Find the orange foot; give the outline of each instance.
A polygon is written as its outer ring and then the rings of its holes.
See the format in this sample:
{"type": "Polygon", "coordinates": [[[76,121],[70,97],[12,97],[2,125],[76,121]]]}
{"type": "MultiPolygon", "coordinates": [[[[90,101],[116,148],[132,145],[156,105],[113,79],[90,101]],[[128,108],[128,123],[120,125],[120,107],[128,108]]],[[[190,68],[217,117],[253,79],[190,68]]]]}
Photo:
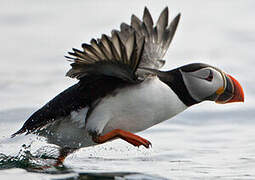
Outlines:
{"type": "Polygon", "coordinates": [[[69,154],[73,153],[76,149],[68,148],[67,147],[60,149],[59,154],[59,155],[55,164],[53,165],[56,167],[60,166],[61,164],[62,166],[65,159],[69,154]]]}
{"type": "Polygon", "coordinates": [[[93,141],[97,143],[102,143],[106,142],[115,138],[120,138],[135,146],[136,146],[140,147],[138,146],[142,145],[147,148],[148,148],[153,145],[147,140],[141,137],[129,132],[120,129],[116,129],[102,136],[93,136],[93,141]]]}
{"type": "Polygon", "coordinates": [[[63,165],[64,159],[65,161],[66,156],[59,156],[57,159],[57,160],[53,166],[55,167],[59,167],[57,166],[63,165]]]}

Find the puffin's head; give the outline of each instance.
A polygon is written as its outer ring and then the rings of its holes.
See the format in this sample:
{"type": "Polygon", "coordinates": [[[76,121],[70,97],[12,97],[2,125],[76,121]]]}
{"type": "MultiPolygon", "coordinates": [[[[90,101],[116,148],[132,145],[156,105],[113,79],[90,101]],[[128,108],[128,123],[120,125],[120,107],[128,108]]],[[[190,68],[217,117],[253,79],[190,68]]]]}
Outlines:
{"type": "Polygon", "coordinates": [[[206,64],[195,63],[187,65],[178,68],[181,74],[184,83],[190,96],[196,101],[199,102],[207,100],[215,101],[217,103],[223,104],[227,103],[236,102],[244,102],[244,95],[243,90],[239,82],[231,76],[225,73],[219,69],[206,64]]]}

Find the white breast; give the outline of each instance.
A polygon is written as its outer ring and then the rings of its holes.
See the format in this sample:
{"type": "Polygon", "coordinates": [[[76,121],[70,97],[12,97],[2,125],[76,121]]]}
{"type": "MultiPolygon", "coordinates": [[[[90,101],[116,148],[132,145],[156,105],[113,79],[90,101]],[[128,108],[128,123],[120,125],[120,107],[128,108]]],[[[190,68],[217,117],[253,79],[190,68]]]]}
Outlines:
{"type": "Polygon", "coordinates": [[[88,119],[86,123],[86,129],[90,131],[95,131],[103,134],[108,132],[114,129],[121,129],[132,132],[136,132],[144,130],[156,124],[168,119],[181,112],[187,108],[187,106],[183,104],[174,92],[164,83],[157,78],[153,78],[147,80],[139,85],[135,85],[130,87],[121,89],[117,92],[115,96],[109,96],[103,99],[97,106],[88,119]]]}
{"type": "Polygon", "coordinates": [[[100,134],[106,133],[114,129],[121,129],[132,132],[136,132],[144,130],[156,124],[168,119],[188,108],[179,99],[175,93],[165,84],[157,78],[152,79],[149,79],[142,83],[131,87],[121,89],[114,93],[116,95],[111,95],[104,98],[94,109],[85,123],[86,115],[87,117],[88,107],[83,108],[78,111],[74,111],[68,116],[55,121],[47,126],[40,134],[48,139],[48,142],[64,147],[68,147],[77,148],[95,145],[87,131],[95,131],[100,134]]]}

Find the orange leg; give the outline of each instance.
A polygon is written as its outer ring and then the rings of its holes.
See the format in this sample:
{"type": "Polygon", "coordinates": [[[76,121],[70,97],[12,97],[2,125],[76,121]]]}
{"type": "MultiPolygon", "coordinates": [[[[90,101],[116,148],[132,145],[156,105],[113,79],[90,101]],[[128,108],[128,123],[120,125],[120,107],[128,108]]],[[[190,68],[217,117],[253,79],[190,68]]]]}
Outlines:
{"type": "Polygon", "coordinates": [[[69,148],[63,148],[61,149],[60,150],[59,155],[55,164],[54,165],[55,167],[58,166],[62,165],[64,161],[67,156],[75,151],[75,149],[69,148]]]}
{"type": "Polygon", "coordinates": [[[138,146],[142,145],[147,148],[149,148],[151,145],[151,143],[147,140],[141,137],[129,132],[120,129],[116,129],[104,135],[100,136],[93,136],[93,141],[97,143],[102,143],[106,142],[115,138],[120,138],[135,146],[136,146],[140,147],[138,146]]]}
{"type": "Polygon", "coordinates": [[[64,156],[59,156],[57,159],[56,163],[53,165],[56,167],[62,165],[64,161],[67,156],[68,155],[64,156]]]}
{"type": "Polygon", "coordinates": [[[59,150],[59,154],[58,158],[57,158],[55,163],[50,165],[47,165],[35,168],[35,169],[40,170],[45,170],[53,167],[52,166],[56,167],[61,166],[62,166],[65,159],[69,154],[73,153],[76,149],[70,148],[64,147],[66,148],[62,148],[59,150]]]}

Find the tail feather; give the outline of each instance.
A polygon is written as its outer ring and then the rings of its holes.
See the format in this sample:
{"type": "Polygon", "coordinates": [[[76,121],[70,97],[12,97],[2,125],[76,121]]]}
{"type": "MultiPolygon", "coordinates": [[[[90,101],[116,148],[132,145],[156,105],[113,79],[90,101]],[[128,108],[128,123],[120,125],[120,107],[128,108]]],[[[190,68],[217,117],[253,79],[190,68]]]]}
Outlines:
{"type": "Polygon", "coordinates": [[[22,126],[22,128],[13,134],[12,133],[11,138],[13,138],[18,135],[22,134],[26,132],[26,131],[22,126]]]}

